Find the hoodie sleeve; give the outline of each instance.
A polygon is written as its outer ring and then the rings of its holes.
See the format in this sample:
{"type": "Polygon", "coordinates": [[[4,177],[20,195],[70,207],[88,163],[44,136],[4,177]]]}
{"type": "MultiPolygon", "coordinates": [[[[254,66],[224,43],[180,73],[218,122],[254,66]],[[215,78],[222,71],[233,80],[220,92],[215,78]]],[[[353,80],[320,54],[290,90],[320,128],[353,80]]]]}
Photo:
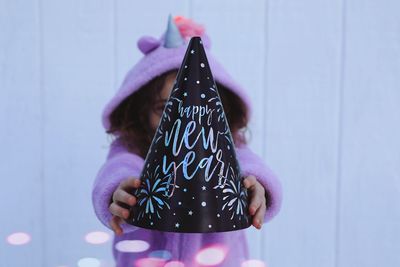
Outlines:
{"type": "Polygon", "coordinates": [[[281,184],[276,175],[272,171],[266,164],[262,158],[255,153],[250,150],[246,145],[239,146],[241,147],[236,147],[236,151],[241,170],[244,177],[251,175],[255,176],[265,189],[266,204],[267,208],[266,214],[264,218],[264,223],[270,221],[279,211],[281,206],[282,196],[282,189],[281,184]]]}
{"type": "MultiPolygon", "coordinates": [[[[121,181],[131,176],[139,177],[145,161],[139,156],[135,154],[127,152],[118,142],[114,141],[111,145],[106,161],[99,170],[93,184],[92,195],[92,202],[96,216],[105,226],[111,229],[109,222],[112,218],[112,214],[109,210],[109,205],[111,204],[112,196],[121,181]]],[[[137,229],[137,227],[130,225],[126,223],[122,223],[121,226],[124,233],[133,231],[137,229]]]]}

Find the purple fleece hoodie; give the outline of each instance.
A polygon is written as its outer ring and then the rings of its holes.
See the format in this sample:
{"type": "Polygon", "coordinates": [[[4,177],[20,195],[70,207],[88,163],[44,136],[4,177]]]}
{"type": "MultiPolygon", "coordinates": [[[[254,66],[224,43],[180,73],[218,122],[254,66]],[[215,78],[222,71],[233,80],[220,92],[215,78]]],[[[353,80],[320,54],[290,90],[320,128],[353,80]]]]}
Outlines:
{"type": "MultiPolygon", "coordinates": [[[[142,258],[147,258],[151,252],[165,250],[164,255],[169,255],[170,261],[180,261],[189,267],[201,266],[195,260],[196,255],[202,248],[214,245],[218,245],[225,248],[227,253],[224,260],[216,266],[227,267],[240,267],[242,262],[249,259],[249,254],[245,230],[216,233],[180,233],[164,232],[139,228],[125,223],[121,225],[124,231],[123,235],[114,237],[113,246],[113,254],[115,258],[117,267],[134,266],[137,261],[142,258]],[[142,240],[148,242],[150,246],[148,249],[142,252],[121,252],[115,248],[116,244],[123,240],[142,240]]],[[[92,199],[96,215],[103,224],[111,229],[109,222],[112,216],[108,209],[109,204],[113,193],[121,181],[130,176],[139,177],[144,164],[144,159],[138,155],[128,152],[116,138],[111,145],[106,161],[99,171],[95,180],[93,190],[92,199]]],[[[266,190],[268,196],[267,203],[267,210],[264,221],[265,223],[278,213],[281,203],[281,186],[279,181],[273,173],[259,156],[250,150],[245,144],[236,148],[237,157],[242,170],[243,176],[254,175],[266,190]]],[[[163,264],[160,260],[160,263],[153,266],[162,266],[169,261],[166,259],[163,264]]],[[[151,266],[151,264],[144,264],[143,266],[151,266]]]]}
{"type": "MultiPolygon", "coordinates": [[[[125,223],[121,225],[125,234],[121,236],[114,236],[113,252],[117,267],[135,266],[140,267],[162,266],[169,267],[193,267],[202,266],[195,259],[201,249],[216,246],[226,252],[225,257],[219,264],[211,266],[230,267],[241,267],[242,262],[249,259],[249,253],[245,234],[245,230],[214,233],[182,233],[164,232],[140,228],[125,223]],[[141,243],[141,252],[127,252],[123,249],[127,243],[133,248],[141,243]],[[162,255],[165,260],[150,263],[148,258],[162,255]],[[142,246],[148,244],[148,248],[142,246]]],[[[187,42],[177,47],[167,48],[163,45],[165,34],[158,39],[146,35],[138,40],[138,47],[145,56],[128,72],[120,88],[103,110],[102,121],[104,127],[107,131],[110,126],[109,115],[124,99],[155,77],[169,70],[180,68],[186,50],[187,42]]],[[[108,208],[114,192],[121,181],[131,176],[139,177],[144,166],[144,159],[138,155],[128,152],[116,138],[112,143],[106,160],[98,173],[93,185],[92,200],[96,215],[105,226],[111,229],[109,222],[112,216],[108,208]]],[[[279,212],[282,192],[280,182],[262,159],[245,145],[236,146],[236,152],[243,176],[254,175],[264,187],[266,191],[267,208],[264,223],[267,222],[279,212]]],[[[202,38],[215,81],[220,83],[241,98],[251,117],[252,111],[252,105],[245,91],[226,71],[210,52],[211,43],[207,34],[203,33],[202,38]]],[[[213,256],[219,256],[215,252],[213,256]]]]}

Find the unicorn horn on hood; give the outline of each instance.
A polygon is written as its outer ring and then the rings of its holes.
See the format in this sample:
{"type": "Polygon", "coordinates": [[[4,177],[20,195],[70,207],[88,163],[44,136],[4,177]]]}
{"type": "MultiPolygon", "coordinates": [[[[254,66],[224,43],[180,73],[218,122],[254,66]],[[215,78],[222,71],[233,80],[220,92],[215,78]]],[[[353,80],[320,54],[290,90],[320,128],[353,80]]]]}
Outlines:
{"type": "Polygon", "coordinates": [[[169,48],[175,48],[180,46],[184,44],[185,42],[176,24],[175,23],[171,14],[169,14],[167,28],[165,36],[164,47],[169,48]]]}

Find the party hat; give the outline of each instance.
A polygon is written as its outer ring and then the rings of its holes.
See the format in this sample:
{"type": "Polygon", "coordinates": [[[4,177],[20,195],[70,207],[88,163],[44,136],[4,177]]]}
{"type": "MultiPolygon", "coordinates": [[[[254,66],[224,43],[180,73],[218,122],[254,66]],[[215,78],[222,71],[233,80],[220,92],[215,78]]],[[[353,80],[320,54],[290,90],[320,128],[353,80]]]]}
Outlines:
{"type": "Polygon", "coordinates": [[[246,228],[251,225],[251,218],[248,212],[248,195],[247,190],[243,185],[240,167],[236,156],[235,147],[216,84],[212,75],[203,45],[200,37],[196,36],[190,39],[183,61],[165,107],[156,132],[145,160],[145,164],[140,176],[141,186],[133,191],[137,198],[137,202],[130,210],[130,216],[127,222],[133,225],[144,228],[170,232],[202,233],[232,231],[246,228]]]}

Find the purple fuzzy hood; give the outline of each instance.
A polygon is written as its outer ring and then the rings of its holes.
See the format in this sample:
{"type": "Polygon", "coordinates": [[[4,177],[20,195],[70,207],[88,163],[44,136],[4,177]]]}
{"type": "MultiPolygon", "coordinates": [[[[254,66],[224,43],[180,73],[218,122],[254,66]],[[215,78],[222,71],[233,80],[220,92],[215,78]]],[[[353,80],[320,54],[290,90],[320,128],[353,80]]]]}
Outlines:
{"type": "MultiPolygon", "coordinates": [[[[167,48],[163,46],[165,33],[158,39],[148,36],[144,36],[139,39],[137,43],[139,49],[144,55],[129,71],[126,75],[122,84],[119,89],[105,107],[102,114],[102,124],[107,131],[110,126],[109,116],[114,110],[123,100],[149,82],[154,78],[166,72],[174,69],[178,70],[181,65],[188,43],[187,41],[179,47],[173,48],[167,48]]],[[[205,33],[201,37],[204,43],[210,67],[216,82],[223,85],[242,99],[248,111],[249,118],[252,112],[252,106],[249,98],[245,91],[226,71],[210,52],[211,43],[209,38],[205,33]]]]}
{"type": "MultiPolygon", "coordinates": [[[[216,249],[223,252],[224,257],[220,263],[212,266],[225,267],[240,267],[247,266],[250,255],[245,230],[211,233],[185,233],[163,232],[136,227],[124,222],[121,226],[124,233],[114,237],[112,250],[117,267],[134,266],[181,266],[202,267],[198,255],[205,249],[216,249]],[[137,244],[146,244],[146,247],[138,251],[137,244]]],[[[107,131],[110,126],[109,116],[118,105],[127,97],[157,76],[173,69],[179,69],[188,45],[187,41],[179,47],[173,48],[163,47],[165,34],[158,39],[146,36],[139,39],[138,44],[139,49],[145,55],[132,68],[127,74],[121,86],[117,92],[104,108],[102,115],[102,122],[104,127],[107,131]]],[[[97,174],[93,184],[92,195],[93,208],[97,217],[107,228],[112,229],[109,223],[112,217],[109,207],[116,189],[122,181],[129,177],[139,177],[144,167],[145,159],[138,155],[130,152],[116,138],[110,146],[107,157],[97,174]]],[[[266,211],[263,223],[270,221],[280,210],[282,199],[282,190],[280,181],[263,159],[255,153],[245,144],[241,144],[236,147],[237,156],[244,177],[251,175],[255,176],[265,189],[266,195],[266,211]]],[[[223,85],[241,98],[248,110],[249,119],[252,113],[250,100],[241,86],[235,82],[232,78],[216,60],[210,52],[210,40],[206,34],[201,35],[209,63],[215,81],[223,85]]]]}

